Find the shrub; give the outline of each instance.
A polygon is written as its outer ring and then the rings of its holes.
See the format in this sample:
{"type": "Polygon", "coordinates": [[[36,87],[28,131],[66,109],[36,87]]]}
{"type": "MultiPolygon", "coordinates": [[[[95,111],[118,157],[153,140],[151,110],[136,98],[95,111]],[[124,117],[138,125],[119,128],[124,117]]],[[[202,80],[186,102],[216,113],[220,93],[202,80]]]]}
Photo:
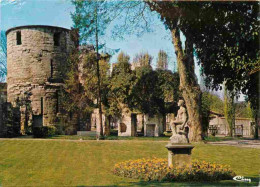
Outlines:
{"type": "Polygon", "coordinates": [[[169,168],[167,159],[153,158],[155,159],[143,159],[128,161],[116,164],[114,168],[114,174],[119,176],[131,178],[140,179],[148,181],[207,181],[214,181],[231,179],[235,174],[229,167],[229,166],[217,164],[208,163],[204,161],[203,162],[195,161],[192,162],[192,167],[187,166],[181,167],[177,167],[169,168]]]}
{"type": "Polygon", "coordinates": [[[44,138],[46,137],[55,135],[56,131],[56,128],[53,126],[43,126],[41,127],[34,127],[33,130],[33,134],[34,138],[44,138]]]}

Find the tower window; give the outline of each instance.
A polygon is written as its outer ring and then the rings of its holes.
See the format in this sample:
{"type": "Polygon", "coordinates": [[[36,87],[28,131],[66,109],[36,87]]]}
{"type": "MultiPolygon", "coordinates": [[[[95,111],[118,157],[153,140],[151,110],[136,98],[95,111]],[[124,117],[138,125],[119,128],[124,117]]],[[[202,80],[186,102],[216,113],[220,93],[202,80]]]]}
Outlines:
{"type": "Polygon", "coordinates": [[[16,34],[17,45],[21,45],[22,44],[21,37],[21,31],[17,31],[16,34]]]}
{"type": "Polygon", "coordinates": [[[54,46],[60,46],[60,33],[54,33],[54,39],[53,37],[54,41],[54,46]]]}
{"type": "Polygon", "coordinates": [[[53,78],[53,61],[52,58],[50,64],[51,62],[50,66],[51,64],[51,78],[53,78]]]}
{"type": "Polygon", "coordinates": [[[56,92],[56,100],[57,98],[56,107],[56,113],[59,113],[59,94],[57,90],[56,92]]]}
{"type": "Polygon", "coordinates": [[[41,97],[41,115],[43,115],[43,97],[41,97]]]}

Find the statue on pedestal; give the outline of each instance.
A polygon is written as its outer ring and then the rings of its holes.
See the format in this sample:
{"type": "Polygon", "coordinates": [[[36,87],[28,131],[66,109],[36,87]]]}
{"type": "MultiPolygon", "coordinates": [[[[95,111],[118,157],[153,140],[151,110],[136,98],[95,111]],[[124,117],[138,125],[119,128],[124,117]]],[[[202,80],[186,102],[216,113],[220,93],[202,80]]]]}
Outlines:
{"type": "Polygon", "coordinates": [[[174,121],[170,124],[172,132],[172,135],[170,139],[171,141],[171,143],[189,143],[187,136],[187,132],[185,131],[185,127],[187,127],[188,117],[186,110],[186,109],[184,106],[184,100],[179,100],[178,105],[180,108],[178,111],[177,116],[174,121]]]}
{"type": "Polygon", "coordinates": [[[191,156],[192,150],[194,147],[193,145],[189,144],[187,127],[188,127],[189,122],[186,108],[184,106],[184,100],[179,100],[178,105],[180,108],[178,111],[177,116],[174,121],[173,120],[170,124],[172,131],[172,135],[170,139],[170,142],[165,146],[168,150],[168,166],[171,167],[181,167],[189,165],[191,167],[192,167],[191,156]]]}

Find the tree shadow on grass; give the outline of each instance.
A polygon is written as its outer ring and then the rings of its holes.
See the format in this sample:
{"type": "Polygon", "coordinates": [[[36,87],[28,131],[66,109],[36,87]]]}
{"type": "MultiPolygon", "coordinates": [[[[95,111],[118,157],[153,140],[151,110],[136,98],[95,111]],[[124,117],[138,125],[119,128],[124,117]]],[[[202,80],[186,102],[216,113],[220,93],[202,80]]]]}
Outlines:
{"type": "Polygon", "coordinates": [[[246,177],[244,178],[249,178],[251,179],[251,183],[246,182],[242,182],[231,180],[226,180],[215,182],[149,182],[145,181],[135,182],[130,182],[120,183],[117,185],[113,185],[116,186],[258,186],[259,184],[259,180],[260,180],[258,176],[255,176],[251,177],[246,177]]]}

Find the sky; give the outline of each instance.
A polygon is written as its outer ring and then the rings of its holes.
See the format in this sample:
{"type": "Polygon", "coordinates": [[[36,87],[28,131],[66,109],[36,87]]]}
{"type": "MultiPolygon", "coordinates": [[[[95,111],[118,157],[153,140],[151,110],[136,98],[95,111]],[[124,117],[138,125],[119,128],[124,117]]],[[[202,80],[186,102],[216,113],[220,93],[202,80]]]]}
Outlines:
{"type": "MultiPolygon", "coordinates": [[[[6,30],[13,27],[25,25],[47,25],[63,27],[68,29],[73,26],[73,22],[71,18],[71,12],[74,12],[74,8],[70,1],[71,0],[0,0],[0,30],[6,30]]],[[[113,40],[111,37],[110,30],[108,30],[105,37],[106,47],[114,49],[118,49],[127,53],[131,58],[132,61],[135,54],[142,52],[147,52],[153,56],[153,60],[152,64],[155,68],[158,51],[162,49],[168,53],[170,59],[169,70],[175,71],[177,70],[176,63],[176,58],[173,45],[171,40],[170,33],[164,26],[157,16],[154,16],[154,31],[150,33],[146,33],[139,37],[135,35],[131,35],[123,38],[125,40],[113,40]]],[[[196,63],[195,71],[198,78],[199,84],[201,81],[199,73],[199,67],[196,63]]],[[[110,62],[112,63],[116,62],[117,54],[113,55],[110,62]]],[[[243,100],[242,96],[239,100],[243,100]]],[[[218,94],[219,96],[224,94],[218,94]]]]}
{"type": "MultiPolygon", "coordinates": [[[[70,28],[74,25],[71,18],[70,13],[74,11],[74,8],[70,1],[71,0],[0,0],[1,4],[0,21],[0,30],[6,30],[13,27],[25,25],[49,25],[70,28]]],[[[169,31],[166,30],[164,26],[156,16],[154,17],[155,21],[154,32],[145,34],[140,37],[133,35],[128,36],[123,39],[125,40],[113,40],[110,36],[110,30],[107,31],[106,46],[113,49],[119,49],[127,53],[133,59],[134,55],[141,52],[147,52],[153,56],[153,60],[152,65],[155,67],[158,52],[161,49],[165,50],[168,54],[170,59],[169,68],[171,70],[177,69],[175,64],[176,60],[173,44],[172,44],[169,31]]],[[[117,54],[112,57],[111,62],[116,62],[117,54]]]]}

